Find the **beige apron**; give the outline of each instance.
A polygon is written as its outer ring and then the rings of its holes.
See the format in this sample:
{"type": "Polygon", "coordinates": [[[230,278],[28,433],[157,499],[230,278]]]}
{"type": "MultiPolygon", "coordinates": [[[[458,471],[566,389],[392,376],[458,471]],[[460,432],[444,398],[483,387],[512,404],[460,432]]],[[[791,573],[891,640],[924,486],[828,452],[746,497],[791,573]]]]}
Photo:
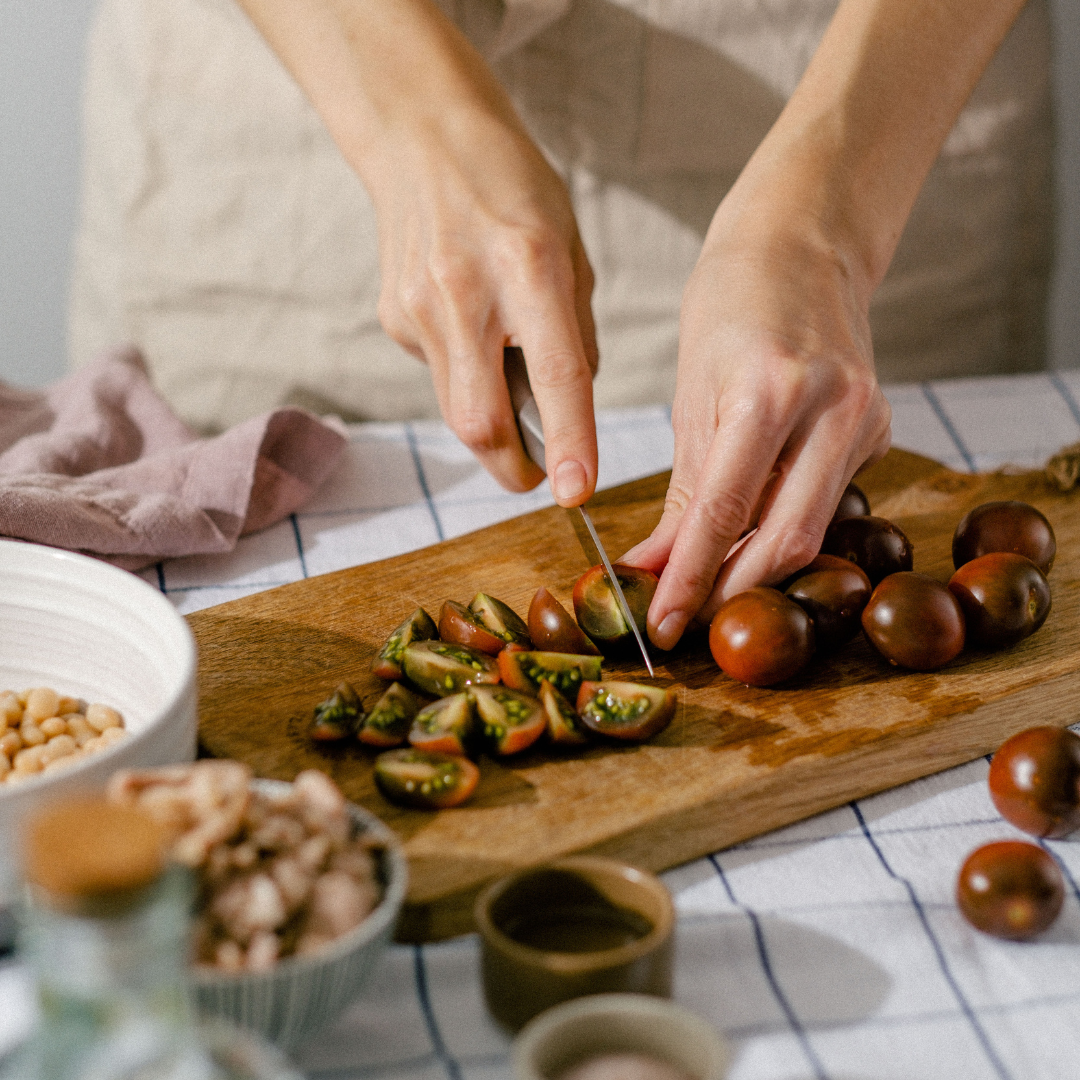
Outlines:
{"type": "MultiPolygon", "coordinates": [[[[438,414],[426,369],[382,334],[377,319],[376,227],[370,202],[308,103],[233,0],[102,0],[90,41],[83,202],[72,297],[71,356],[76,365],[120,340],[142,346],[159,387],[187,420],[209,431],[286,401],[358,418],[394,419],[438,414]]],[[[671,399],[674,387],[679,301],[713,211],[795,86],[831,16],[837,0],[509,0],[443,0],[444,5],[492,62],[531,130],[567,181],[597,282],[594,300],[601,356],[595,396],[600,407],[671,399]]],[[[1035,369],[1044,363],[1044,311],[1051,256],[1049,25],[1046,0],[1031,0],[959,119],[927,181],[871,313],[877,365],[883,381],[1035,369]]]]}

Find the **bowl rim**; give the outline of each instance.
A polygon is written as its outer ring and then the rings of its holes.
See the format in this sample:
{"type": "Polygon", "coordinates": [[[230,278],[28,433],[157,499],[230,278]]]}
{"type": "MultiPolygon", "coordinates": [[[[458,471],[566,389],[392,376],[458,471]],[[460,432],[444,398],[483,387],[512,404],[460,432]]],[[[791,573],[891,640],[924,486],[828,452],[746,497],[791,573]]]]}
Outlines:
{"type": "MultiPolygon", "coordinates": [[[[378,937],[395,922],[404,900],[408,885],[408,866],[402,842],[395,832],[373,812],[347,799],[347,808],[352,820],[384,844],[384,869],[386,881],[383,895],[379,903],[361,923],[325,946],[306,956],[288,956],[279,960],[267,971],[224,972],[207,965],[188,965],[188,979],[198,988],[224,987],[253,982],[270,983],[282,978],[292,978],[295,974],[321,968],[351,954],[378,937]]],[[[251,782],[254,788],[268,793],[281,792],[292,786],[290,781],[254,777],[251,782]]]]}

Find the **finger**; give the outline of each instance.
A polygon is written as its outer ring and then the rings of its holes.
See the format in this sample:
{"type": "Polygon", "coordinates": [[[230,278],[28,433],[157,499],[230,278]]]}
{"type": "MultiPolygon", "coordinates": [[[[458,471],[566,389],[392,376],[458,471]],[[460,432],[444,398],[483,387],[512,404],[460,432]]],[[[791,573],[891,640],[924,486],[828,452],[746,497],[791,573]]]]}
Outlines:
{"type": "Polygon", "coordinates": [[[599,356],[594,319],[591,304],[591,299],[595,281],[592,269],[584,249],[579,240],[574,249],[574,264],[575,284],[574,303],[581,340],[586,360],[594,378],[599,368],[599,356]]]}

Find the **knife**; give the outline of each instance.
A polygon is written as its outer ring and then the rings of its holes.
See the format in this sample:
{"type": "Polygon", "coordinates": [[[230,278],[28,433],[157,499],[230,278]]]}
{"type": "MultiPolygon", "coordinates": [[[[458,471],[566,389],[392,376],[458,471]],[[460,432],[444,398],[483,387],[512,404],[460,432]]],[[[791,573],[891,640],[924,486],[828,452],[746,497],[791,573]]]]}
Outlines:
{"type": "MultiPolygon", "coordinates": [[[[508,345],[504,350],[504,368],[509,391],[523,445],[529,457],[546,473],[544,437],[539,411],[532,393],[522,349],[508,345]]],[[[632,631],[650,676],[655,678],[655,672],[642,635],[632,614],[619,581],[589,513],[583,505],[566,509],[590,566],[602,564],[623,618],[632,631]]]]}

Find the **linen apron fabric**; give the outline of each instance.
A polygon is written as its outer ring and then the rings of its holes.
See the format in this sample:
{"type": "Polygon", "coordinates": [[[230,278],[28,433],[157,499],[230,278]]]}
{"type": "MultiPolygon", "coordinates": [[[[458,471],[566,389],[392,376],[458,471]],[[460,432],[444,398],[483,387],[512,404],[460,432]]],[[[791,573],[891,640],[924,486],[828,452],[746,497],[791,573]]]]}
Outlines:
{"type": "MultiPolygon", "coordinates": [[[[70,321],[71,359],[78,366],[118,341],[133,341],[148,358],[156,384],[182,417],[200,430],[219,430],[278,405],[296,404],[357,419],[399,419],[438,414],[427,370],[382,333],[376,313],[379,289],[376,225],[369,199],[303,95],[233,0],[102,0],[90,38],[85,114],[85,168],[70,321]]],[[[713,211],[795,87],[835,8],[837,0],[508,0],[443,0],[443,6],[491,61],[533,134],[569,186],[597,283],[593,301],[601,355],[595,402],[601,408],[670,400],[674,390],[679,302],[713,211]]],[[[925,185],[871,312],[876,362],[883,382],[1036,369],[1044,363],[1044,310],[1051,259],[1051,121],[1047,0],[1031,0],[964,109],[925,185]]]]}

